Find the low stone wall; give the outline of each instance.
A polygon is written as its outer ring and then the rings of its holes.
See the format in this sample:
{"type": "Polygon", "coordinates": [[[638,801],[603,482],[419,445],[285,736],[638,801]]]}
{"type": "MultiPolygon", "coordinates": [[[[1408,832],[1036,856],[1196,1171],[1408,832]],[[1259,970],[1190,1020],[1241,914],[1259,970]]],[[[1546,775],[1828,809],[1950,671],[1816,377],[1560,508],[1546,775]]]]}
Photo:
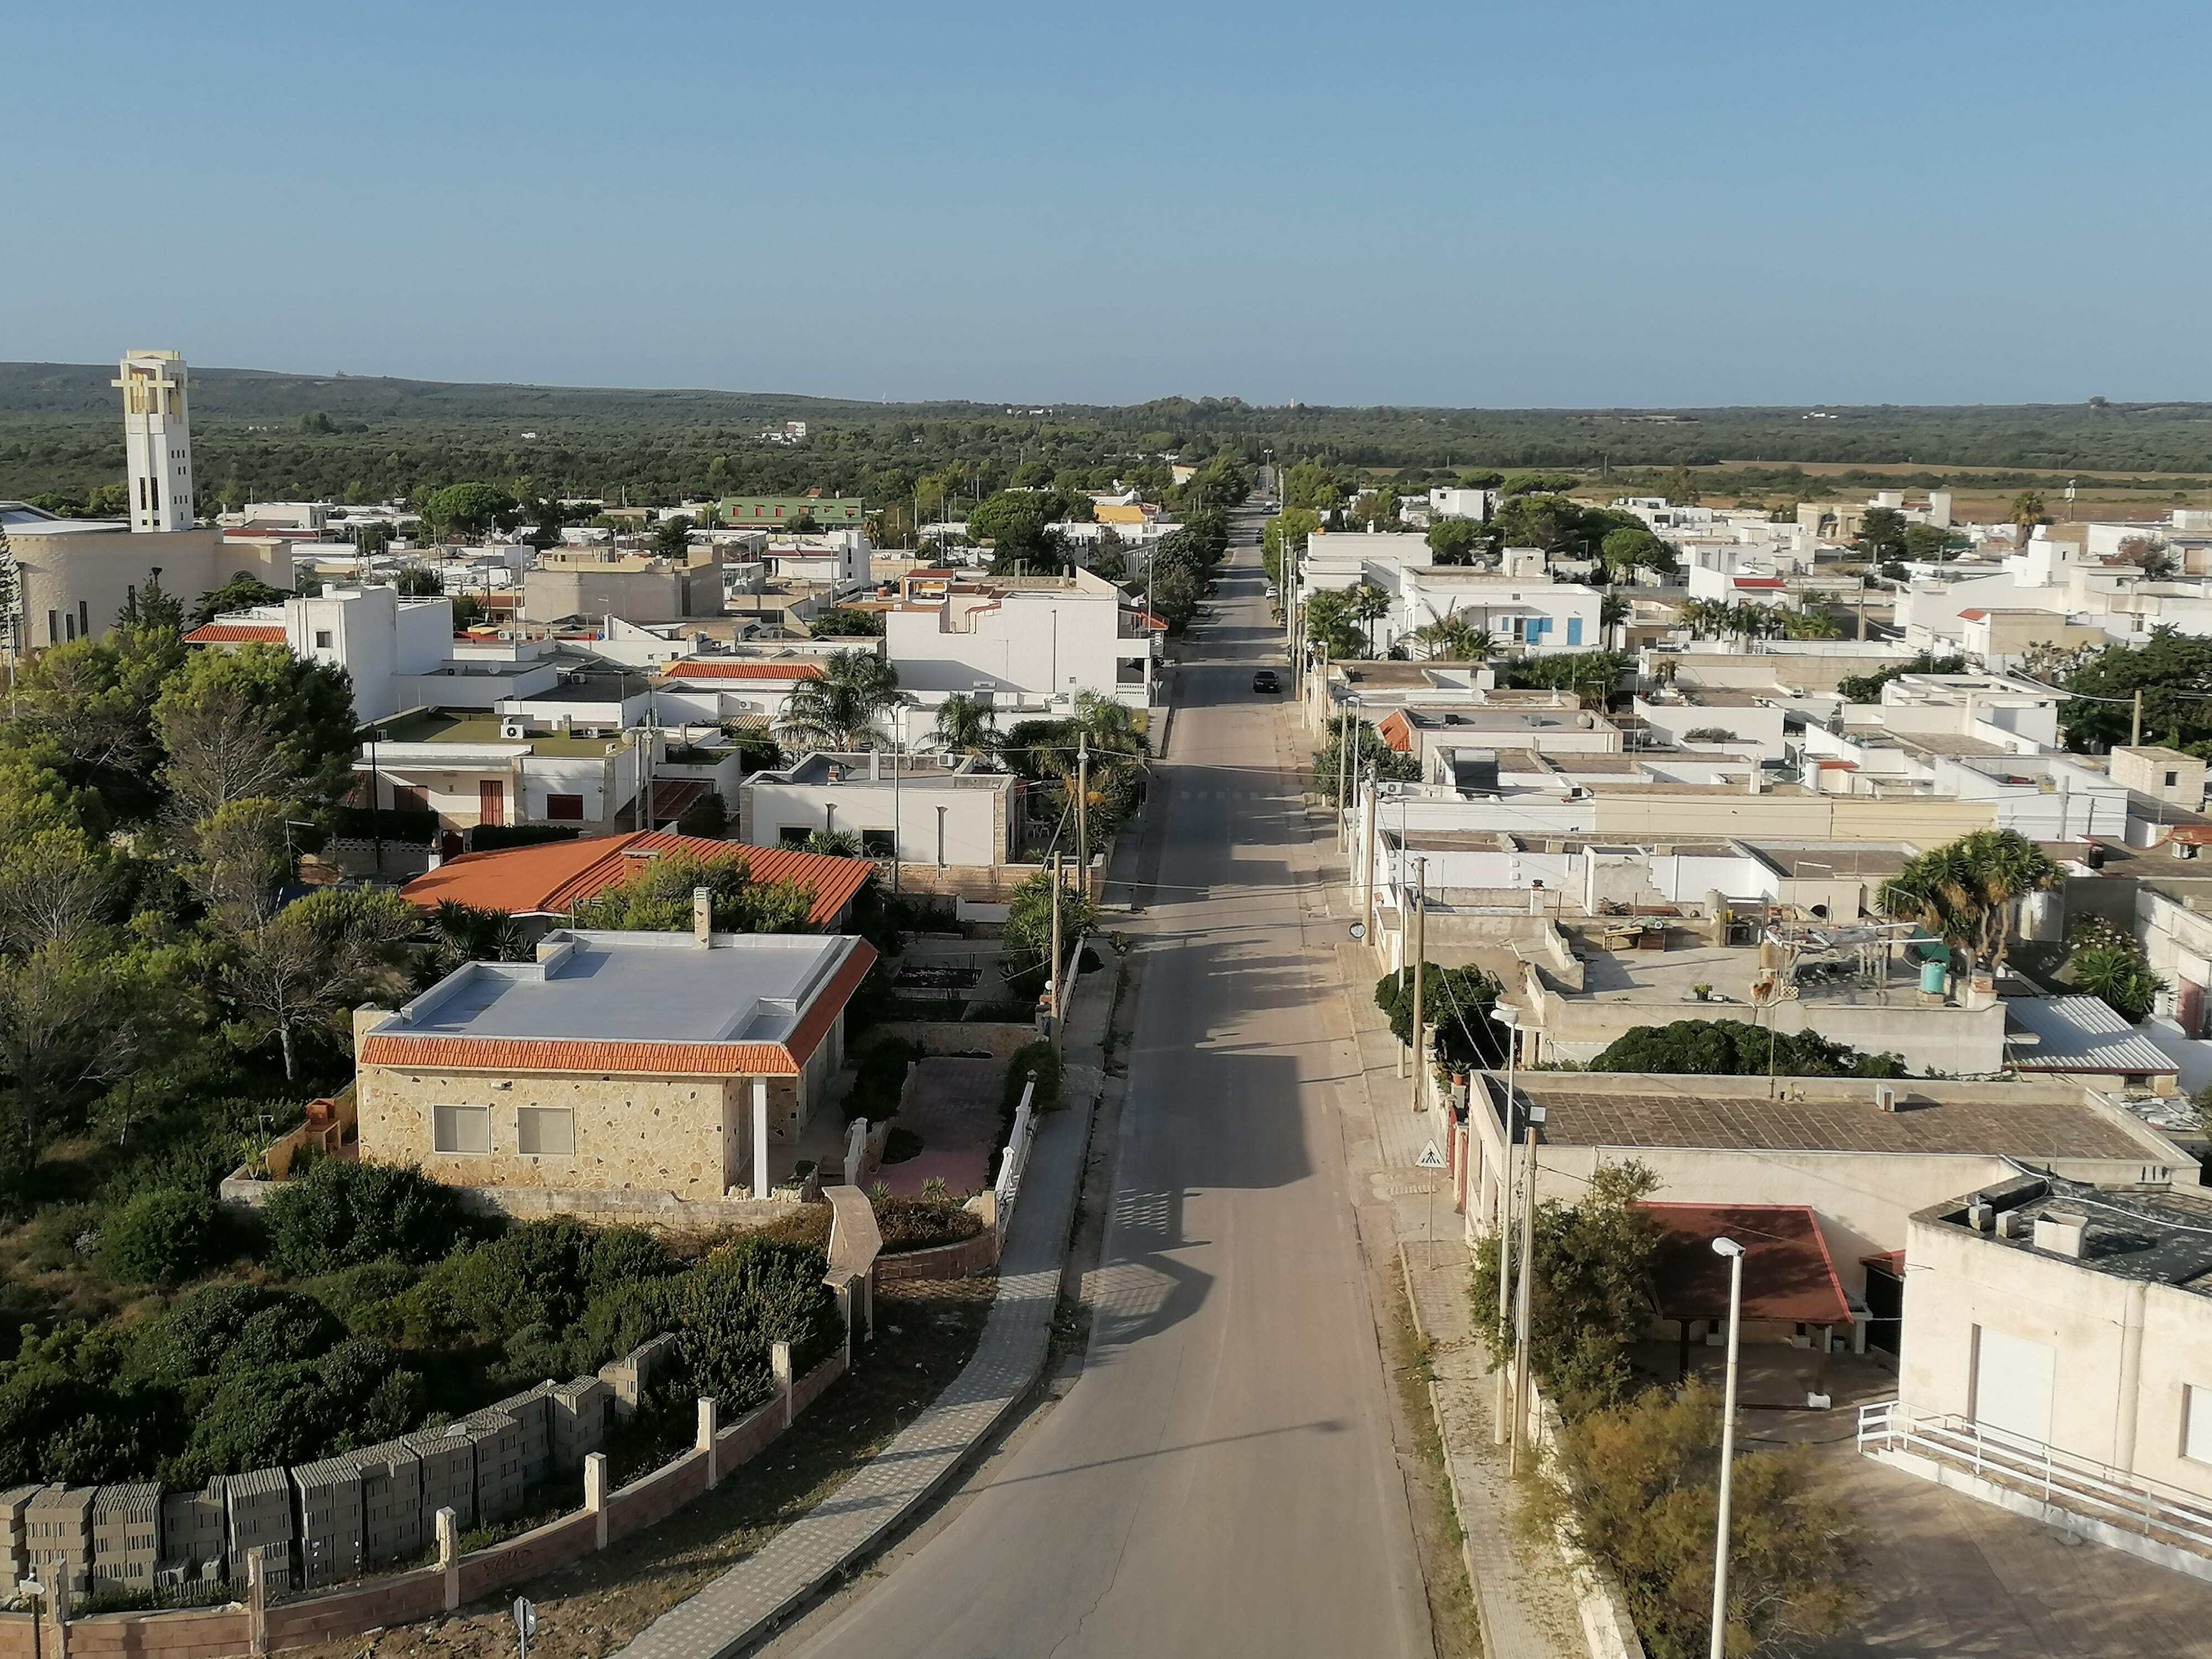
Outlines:
{"type": "Polygon", "coordinates": [[[975,1237],[947,1245],[879,1256],[875,1266],[879,1283],[957,1279],[988,1273],[997,1266],[1001,1242],[996,1230],[988,1227],[975,1237]]]}

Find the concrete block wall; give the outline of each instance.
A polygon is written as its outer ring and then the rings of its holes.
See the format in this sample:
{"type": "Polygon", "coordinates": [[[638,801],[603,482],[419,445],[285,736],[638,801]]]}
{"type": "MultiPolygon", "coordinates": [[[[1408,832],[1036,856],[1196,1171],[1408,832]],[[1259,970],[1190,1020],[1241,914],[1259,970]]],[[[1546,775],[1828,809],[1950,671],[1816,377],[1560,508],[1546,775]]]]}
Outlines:
{"type": "Polygon", "coordinates": [[[557,1385],[550,1393],[548,1401],[550,1455],[555,1468],[563,1473],[581,1468],[585,1458],[604,1446],[608,1419],[613,1409],[613,1396],[606,1383],[594,1376],[557,1385]]]}
{"type": "Polygon", "coordinates": [[[514,1419],[501,1410],[489,1407],[462,1419],[460,1424],[474,1449],[476,1522],[480,1526],[493,1524],[519,1511],[523,1501],[521,1430],[514,1419]]]}
{"type": "Polygon", "coordinates": [[[525,1393],[495,1402],[495,1409],[504,1412],[515,1421],[520,1435],[520,1477],[526,1488],[534,1486],[546,1480],[552,1472],[550,1455],[550,1389],[556,1385],[546,1382],[525,1393]]]}
{"type": "Polygon", "coordinates": [[[71,1597],[83,1597],[89,1590],[92,1576],[91,1509],[97,1488],[87,1486],[68,1487],[56,1484],[43,1486],[32,1497],[25,1512],[26,1561],[34,1577],[51,1588],[64,1588],[71,1597]]]}
{"type": "Polygon", "coordinates": [[[12,1596],[16,1582],[29,1575],[26,1551],[26,1512],[32,1498],[43,1488],[33,1483],[0,1491],[0,1596],[12,1596]]]}
{"type": "MultiPolygon", "coordinates": [[[[262,1616],[263,1638],[251,1610],[201,1608],[102,1615],[69,1622],[66,1650],[75,1659],[230,1659],[308,1646],[440,1617],[447,1608],[447,1575],[434,1566],[271,1603],[262,1616]]],[[[580,1508],[517,1537],[462,1557],[455,1570],[462,1601],[475,1601],[571,1565],[594,1553],[602,1516],[580,1508]]],[[[470,1437],[434,1431],[337,1459],[359,1477],[365,1539],[377,1537],[372,1504],[398,1511],[411,1481],[428,1492],[424,1469],[441,1464],[440,1480],[453,1480],[459,1467],[475,1468],[470,1437]],[[428,1443],[428,1460],[408,1442],[428,1443]]],[[[201,1492],[167,1494],[161,1512],[180,1516],[183,1531],[204,1539],[207,1517],[234,1511],[257,1525],[269,1520],[262,1474],[282,1476],[283,1543],[262,1543],[271,1596],[289,1590],[292,1580],[279,1551],[290,1547],[296,1491],[290,1475],[307,1472],[313,1485],[319,1465],[295,1471],[265,1471],[213,1483],[201,1492]]],[[[694,1450],[607,1494],[605,1516],[610,1541],[653,1525],[707,1491],[707,1455],[694,1450]]],[[[717,1436],[715,1457],[724,1475],[773,1443],[784,1430],[781,1401],[760,1407],[717,1436]]],[[[793,1413],[812,1404],[848,1368],[842,1348],[793,1382],[793,1413]]],[[[29,1615],[0,1613],[0,1659],[35,1659],[29,1615]]],[[[608,1398],[597,1379],[579,1379],[557,1389],[532,1390],[550,1401],[561,1394],[585,1405],[585,1418],[603,1420],[608,1398]]],[[[62,1489],[33,1486],[0,1493],[0,1544],[5,1544],[10,1513],[28,1514],[31,1498],[62,1489]]],[[[343,1492],[349,1483],[324,1480],[317,1490],[343,1492]]],[[[43,1652],[55,1652],[49,1623],[43,1652]]],[[[415,1513],[434,1514],[425,1497],[415,1513]]]]}
{"type": "MultiPolygon", "coordinates": [[[[454,1509],[457,1524],[465,1530],[476,1525],[476,1483],[474,1449],[469,1436],[457,1425],[434,1430],[422,1431],[403,1437],[399,1443],[419,1459],[421,1513],[433,1517],[441,1507],[454,1509]]],[[[427,1522],[422,1535],[425,1546],[432,1540],[427,1522]]]]}
{"type": "Polygon", "coordinates": [[[360,1474],[364,1560],[371,1571],[414,1559],[428,1547],[431,1532],[422,1504],[422,1485],[421,1459],[399,1442],[389,1442],[347,1455],[360,1474]]]}
{"type": "Polygon", "coordinates": [[[226,1478],[216,1475],[200,1490],[166,1492],[161,1499],[160,1552],[162,1568],[185,1582],[219,1581],[224,1577],[227,1537],[226,1478]]]}
{"type": "Polygon", "coordinates": [[[225,1490],[226,1517],[228,1539],[228,1578],[234,1583],[246,1583],[250,1553],[261,1550],[271,1590],[292,1589],[292,1546],[296,1529],[293,1490],[288,1471],[279,1468],[253,1471],[228,1479],[225,1490]]]}
{"type": "Polygon", "coordinates": [[[94,1589],[153,1589],[160,1559],[161,1488],[150,1481],[98,1487],[91,1510],[94,1589]]]}
{"type": "Polygon", "coordinates": [[[602,1368],[599,1376],[612,1394],[617,1419],[626,1420],[635,1414],[655,1376],[677,1358],[677,1338],[672,1334],[662,1334],[632,1351],[629,1355],[602,1368]]]}
{"type": "Polygon", "coordinates": [[[310,1589],[338,1583],[359,1576],[366,1566],[362,1473],[351,1460],[342,1456],[293,1467],[289,1473],[296,1500],[299,1582],[303,1588],[310,1589]]]}

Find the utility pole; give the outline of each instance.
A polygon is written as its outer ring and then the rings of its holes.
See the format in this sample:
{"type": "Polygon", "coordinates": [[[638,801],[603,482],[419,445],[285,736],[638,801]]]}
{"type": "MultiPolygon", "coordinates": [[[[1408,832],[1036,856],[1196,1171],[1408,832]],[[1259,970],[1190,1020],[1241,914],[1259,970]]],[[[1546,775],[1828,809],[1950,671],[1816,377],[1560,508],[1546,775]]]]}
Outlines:
{"type": "MultiPolygon", "coordinates": [[[[1504,1028],[1506,1046],[1505,1095],[1501,1137],[1503,1154],[1498,1171],[1499,1207],[1495,1232],[1498,1275],[1497,1330],[1505,1332],[1512,1306],[1514,1203],[1513,1136],[1516,1120],[1515,1070],[1517,1050],[1517,1019],[1502,1019],[1495,1004],[1490,1016],[1504,1028]]],[[[1510,1375],[1504,1358],[1492,1354],[1495,1384],[1493,1407],[1493,1444],[1504,1444],[1507,1438],[1510,1375]]]]}
{"type": "Polygon", "coordinates": [[[1533,1246],[1537,1112],[1532,1106],[1524,1129],[1525,1162],[1520,1218],[1521,1228],[1519,1273],[1517,1288],[1516,1334],[1511,1439],[1509,1452],[1509,1476],[1516,1476],[1528,1418],[1527,1406],[1530,1381],[1529,1357],[1533,1246]]]}
{"type": "Polygon", "coordinates": [[[2142,690],[2139,688],[2133,692],[2130,741],[2130,747],[2139,746],[2141,743],[2142,706],[2142,690]]]}
{"type": "Polygon", "coordinates": [[[1364,936],[1372,945],[1375,921],[1374,889],[1376,776],[1375,767],[1370,763],[1364,817],[1365,829],[1361,848],[1364,861],[1364,936]]]}
{"type": "Polygon", "coordinates": [[[1057,976],[1060,969],[1061,951],[1061,903],[1062,890],[1061,854],[1055,850],[1052,862],[1052,884],[1053,902],[1051,923],[1051,959],[1048,965],[1047,989],[1049,1000],[1049,1012],[1054,1036],[1058,1034],[1062,996],[1057,976]]]}
{"type": "Polygon", "coordinates": [[[1077,860],[1079,878],[1087,894],[1090,857],[1087,829],[1088,759],[1087,732],[1079,735],[1079,757],[1075,816],[1078,840],[1077,860]]]}
{"type": "Polygon", "coordinates": [[[1425,858],[1417,859],[1417,896],[1413,918],[1414,963],[1414,994],[1412,1020],[1413,1111],[1418,1115],[1422,1109],[1425,1082],[1424,1050],[1425,903],[1425,858]]]}
{"type": "Polygon", "coordinates": [[[893,743],[894,775],[894,822],[892,829],[892,886],[894,899],[900,895],[900,869],[902,858],[902,744],[893,743]]]}
{"type": "Polygon", "coordinates": [[[1336,807],[1338,837],[1340,844],[1347,843],[1350,838],[1346,820],[1346,811],[1348,802],[1348,786],[1352,770],[1350,745],[1353,729],[1352,708],[1357,701],[1356,693],[1347,696],[1345,713],[1340,721],[1340,761],[1336,807]]]}

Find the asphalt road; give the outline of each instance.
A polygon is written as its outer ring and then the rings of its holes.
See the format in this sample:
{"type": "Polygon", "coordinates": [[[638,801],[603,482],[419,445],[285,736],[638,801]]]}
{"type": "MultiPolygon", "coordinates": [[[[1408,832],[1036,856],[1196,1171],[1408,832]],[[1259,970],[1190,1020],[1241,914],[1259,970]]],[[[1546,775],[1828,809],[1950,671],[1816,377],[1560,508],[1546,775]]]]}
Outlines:
{"type": "Polygon", "coordinates": [[[1433,1651],[1407,1503],[1391,1442],[1385,1386],[1352,1224],[1328,1040],[1343,1030],[1327,933],[1303,919],[1291,863],[1305,846],[1284,700],[1251,691],[1253,668],[1284,661],[1262,594],[1255,547],[1238,547],[1182,675],[1170,760],[1158,770],[1164,821],[1144,933],[1154,940],[1143,986],[1089,1352],[1076,1385],[954,1517],[799,1650],[810,1659],[1127,1659],[1130,1656],[1389,1656],[1433,1651]]]}

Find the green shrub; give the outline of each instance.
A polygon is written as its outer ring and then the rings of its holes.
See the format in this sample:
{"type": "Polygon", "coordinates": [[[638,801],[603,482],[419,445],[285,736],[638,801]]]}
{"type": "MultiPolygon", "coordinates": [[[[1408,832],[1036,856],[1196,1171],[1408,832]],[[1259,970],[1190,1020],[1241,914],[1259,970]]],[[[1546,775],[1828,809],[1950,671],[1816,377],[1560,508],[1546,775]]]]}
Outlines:
{"type": "Polygon", "coordinates": [[[208,1193],[171,1188],[143,1192],[111,1215],[101,1230],[99,1264],[109,1276],[123,1283],[175,1285],[200,1273],[218,1256],[223,1228],[217,1203],[208,1193]]]}
{"type": "Polygon", "coordinates": [[[888,1198],[876,1200],[873,1205],[885,1255],[896,1254],[955,1243],[976,1236],[984,1229],[981,1218],[948,1200],[888,1198]]]}
{"type": "Polygon", "coordinates": [[[226,1376],[198,1410],[185,1449],[162,1467],[161,1478],[168,1484],[197,1484],[216,1474],[312,1461],[407,1431],[420,1413],[422,1381],[400,1365],[397,1353],[380,1344],[353,1339],[317,1358],[236,1371],[226,1376]]]}
{"type": "Polygon", "coordinates": [[[600,1231],[592,1244],[586,1266],[586,1280],[589,1294],[594,1297],[627,1282],[649,1280],[682,1272],[683,1266],[654,1233],[641,1227],[617,1227],[600,1231]]]}
{"type": "Polygon", "coordinates": [[[769,1348],[774,1340],[791,1342],[795,1370],[804,1371],[842,1340],[842,1327],[834,1296],[822,1281],[827,1261],[822,1253],[775,1241],[748,1237],[714,1251],[706,1261],[673,1282],[672,1301],[681,1352],[690,1385],[696,1394],[715,1397],[728,1415],[749,1409],[771,1394],[769,1348]]]}
{"type": "Polygon", "coordinates": [[[305,1295],[289,1295],[248,1316],[217,1363],[218,1372],[270,1367],[314,1358],[331,1349],[347,1336],[343,1324],[320,1303],[305,1295]]]}
{"type": "Polygon", "coordinates": [[[278,1186],[265,1209],[270,1260],[294,1276],[308,1277],[386,1258],[417,1265],[441,1260],[466,1236],[471,1225],[457,1194],[413,1168],[331,1159],[318,1161],[303,1177],[278,1186]]]}
{"type": "Polygon", "coordinates": [[[1808,1031],[1784,1034],[1737,1020],[1682,1020],[1659,1026],[1639,1026],[1624,1033],[1589,1064],[1592,1071],[1711,1075],[1765,1075],[1802,1076],[1893,1078],[1906,1075],[1903,1062],[1893,1054],[1866,1054],[1808,1031]]]}
{"type": "Polygon", "coordinates": [[[380,1260],[351,1267],[303,1282],[299,1287],[305,1294],[312,1295],[341,1321],[349,1322],[360,1309],[403,1295],[419,1279],[418,1270],[398,1261],[380,1260]]]}

